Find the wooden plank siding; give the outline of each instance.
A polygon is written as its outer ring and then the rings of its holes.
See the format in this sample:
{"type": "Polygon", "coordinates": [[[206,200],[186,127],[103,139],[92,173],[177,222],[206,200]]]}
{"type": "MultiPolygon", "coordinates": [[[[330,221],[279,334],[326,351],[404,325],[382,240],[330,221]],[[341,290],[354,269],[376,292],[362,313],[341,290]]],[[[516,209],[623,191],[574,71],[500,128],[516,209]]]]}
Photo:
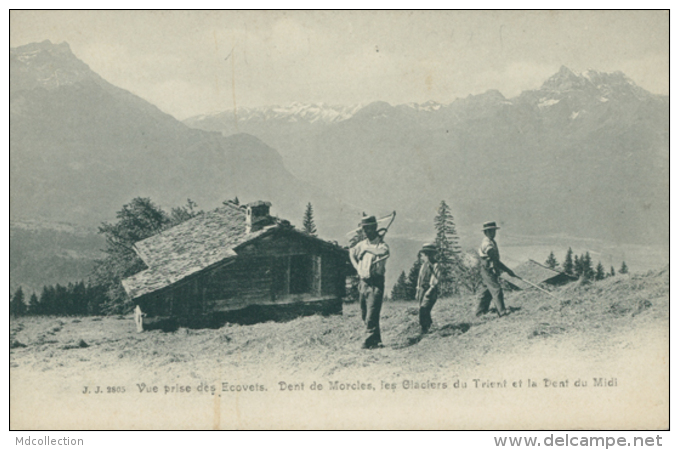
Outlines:
{"type": "Polygon", "coordinates": [[[237,249],[238,256],[231,263],[219,265],[196,274],[190,281],[181,283],[157,293],[149,295],[140,302],[143,310],[152,316],[194,316],[233,311],[255,305],[281,305],[331,300],[345,297],[346,258],[341,251],[330,249],[296,233],[281,233],[262,237],[237,249]]]}

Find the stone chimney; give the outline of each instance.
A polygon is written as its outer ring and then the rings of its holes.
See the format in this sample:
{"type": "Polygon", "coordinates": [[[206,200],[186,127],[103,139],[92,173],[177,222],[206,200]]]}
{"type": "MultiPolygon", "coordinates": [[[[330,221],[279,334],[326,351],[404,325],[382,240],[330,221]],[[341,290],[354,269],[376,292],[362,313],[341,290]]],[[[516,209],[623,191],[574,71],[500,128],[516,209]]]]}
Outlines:
{"type": "Polygon", "coordinates": [[[270,213],[271,202],[257,201],[245,205],[246,213],[246,232],[251,233],[259,230],[265,226],[269,225],[273,222],[270,213]]]}

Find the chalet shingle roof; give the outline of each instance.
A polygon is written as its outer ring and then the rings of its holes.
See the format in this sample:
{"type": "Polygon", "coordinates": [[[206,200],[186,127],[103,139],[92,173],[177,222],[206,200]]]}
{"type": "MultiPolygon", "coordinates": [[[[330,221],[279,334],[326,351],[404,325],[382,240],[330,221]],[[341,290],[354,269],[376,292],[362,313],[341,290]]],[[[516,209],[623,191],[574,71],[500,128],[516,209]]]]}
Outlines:
{"type": "Polygon", "coordinates": [[[246,213],[244,209],[234,204],[228,203],[210,212],[204,213],[135,244],[135,250],[149,268],[121,281],[130,298],[134,299],[167,287],[207,268],[237,256],[236,250],[239,246],[280,229],[285,229],[302,235],[329,249],[342,250],[330,243],[295,230],[286,221],[272,220],[272,224],[250,233],[246,232],[246,213]]]}
{"type": "Polygon", "coordinates": [[[170,285],[190,275],[236,255],[234,248],[267,232],[276,225],[265,227],[258,231],[246,234],[245,210],[235,205],[227,204],[215,210],[201,214],[189,220],[135,244],[135,249],[140,257],[149,268],[122,281],[124,287],[130,298],[136,298],[170,285]]]}
{"type": "MultiPolygon", "coordinates": [[[[547,282],[553,278],[567,276],[562,272],[551,269],[531,259],[512,269],[516,274],[522,278],[535,284],[547,282]]],[[[505,275],[505,278],[514,285],[524,289],[530,287],[529,283],[525,283],[518,279],[511,277],[505,275]]]]}

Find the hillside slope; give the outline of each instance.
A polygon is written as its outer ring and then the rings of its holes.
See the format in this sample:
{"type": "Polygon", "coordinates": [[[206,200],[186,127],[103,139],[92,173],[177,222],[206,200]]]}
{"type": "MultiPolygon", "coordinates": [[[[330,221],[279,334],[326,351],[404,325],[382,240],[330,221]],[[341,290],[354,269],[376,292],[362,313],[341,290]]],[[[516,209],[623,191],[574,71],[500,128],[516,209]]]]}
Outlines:
{"type": "Polygon", "coordinates": [[[170,334],[157,331],[135,334],[132,318],[27,318],[11,321],[11,395],[26,402],[35,397],[47,403],[57,401],[73,415],[57,416],[46,410],[35,416],[14,401],[13,423],[40,424],[46,427],[67,427],[75,422],[84,427],[109,427],[101,412],[127,406],[137,412],[119,420],[125,427],[234,428],[300,427],[307,428],[379,427],[512,428],[664,428],[668,425],[669,269],[644,275],[618,276],[587,285],[570,284],[554,291],[560,302],[535,290],[509,294],[507,300],[512,314],[499,320],[493,313],[479,319],[474,317],[474,298],[440,299],[433,311],[434,331],[422,337],[418,332],[416,307],[410,303],[386,303],[383,308],[382,325],[385,348],[369,351],[359,349],[363,330],[357,304],[345,305],[344,315],[304,317],[283,323],[270,322],[253,325],[227,325],[215,330],[180,329],[170,334]],[[153,386],[193,385],[192,395],[156,395],[153,403],[141,402],[137,383],[153,386]],[[265,391],[234,393],[216,391],[220,398],[196,392],[196,386],[220,386],[224,383],[262,385],[265,391]],[[125,386],[126,393],[100,401],[78,394],[87,386],[125,386]],[[305,384],[304,392],[281,391],[280,382],[305,384]],[[188,413],[180,417],[162,410],[180,406],[188,413]],[[485,389],[474,380],[510,385],[485,389]],[[325,385],[324,394],[309,390],[313,381],[325,385]],[[342,394],[328,389],[335,382],[348,386],[342,394]],[[374,389],[354,391],[351,385],[370,384],[374,389]],[[595,386],[600,377],[612,385],[595,386]],[[574,385],[577,380],[587,382],[587,388],[574,385]],[[510,387],[522,379],[522,389],[510,387]],[[537,383],[533,388],[526,385],[530,379],[537,383]],[[383,390],[383,382],[396,387],[383,390]],[[288,409],[292,401],[300,408],[288,409]],[[558,383],[547,387],[545,380],[558,383]],[[219,417],[212,412],[219,406],[219,417]]]}

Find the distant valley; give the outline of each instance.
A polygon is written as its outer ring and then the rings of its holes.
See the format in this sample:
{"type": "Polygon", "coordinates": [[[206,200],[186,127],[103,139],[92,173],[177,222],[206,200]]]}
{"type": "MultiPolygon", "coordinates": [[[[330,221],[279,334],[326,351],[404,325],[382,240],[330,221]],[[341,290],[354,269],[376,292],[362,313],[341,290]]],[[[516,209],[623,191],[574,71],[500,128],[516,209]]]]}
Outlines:
{"type": "Polygon", "coordinates": [[[104,248],[104,238],[96,233],[96,229],[71,224],[30,220],[10,222],[10,290],[14,292],[21,285],[30,297],[31,291],[39,295],[43,286],[59,283],[64,286],[69,283],[87,279],[96,259],[101,258],[100,249],[104,248]]]}

